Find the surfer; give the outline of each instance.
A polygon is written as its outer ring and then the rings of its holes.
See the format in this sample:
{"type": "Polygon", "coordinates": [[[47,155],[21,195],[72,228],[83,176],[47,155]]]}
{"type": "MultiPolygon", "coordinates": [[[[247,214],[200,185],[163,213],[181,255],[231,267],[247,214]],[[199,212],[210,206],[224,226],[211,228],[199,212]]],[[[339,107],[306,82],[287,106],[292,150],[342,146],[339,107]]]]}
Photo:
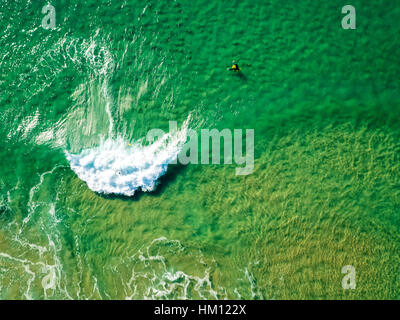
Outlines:
{"type": "Polygon", "coordinates": [[[230,69],[228,70],[232,71],[236,71],[236,72],[240,71],[240,68],[238,64],[234,63],[230,69]]]}

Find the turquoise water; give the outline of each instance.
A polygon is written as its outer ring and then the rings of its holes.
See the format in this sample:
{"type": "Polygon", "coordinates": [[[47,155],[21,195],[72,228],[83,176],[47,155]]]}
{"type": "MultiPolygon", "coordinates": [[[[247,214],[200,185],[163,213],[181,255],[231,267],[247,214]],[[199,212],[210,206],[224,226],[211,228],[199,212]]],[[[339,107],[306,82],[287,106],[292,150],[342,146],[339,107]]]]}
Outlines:
{"type": "Polygon", "coordinates": [[[0,1],[0,122],[0,299],[116,299],[171,298],[322,299],[399,298],[399,132],[399,63],[400,7],[395,0],[381,4],[353,1],[357,14],[357,30],[342,30],[341,1],[173,1],[51,1],[56,11],[56,29],[47,31],[41,27],[43,1],[0,1]],[[254,129],[255,172],[246,176],[235,175],[236,165],[180,165],[168,164],[184,143],[179,131],[209,129],[254,129]],[[177,121],[178,132],[153,148],[143,140],[149,130],[159,128],[167,132],[171,121],[177,121]],[[343,265],[354,265],[357,271],[357,290],[342,290],[343,265]],[[241,66],[241,73],[227,71],[234,60],[241,66]]]}

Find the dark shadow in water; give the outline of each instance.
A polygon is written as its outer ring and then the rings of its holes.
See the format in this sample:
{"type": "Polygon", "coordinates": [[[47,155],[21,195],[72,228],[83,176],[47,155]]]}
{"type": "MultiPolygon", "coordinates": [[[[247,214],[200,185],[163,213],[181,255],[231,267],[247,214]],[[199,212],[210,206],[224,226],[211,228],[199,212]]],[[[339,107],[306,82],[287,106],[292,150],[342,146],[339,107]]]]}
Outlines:
{"type": "Polygon", "coordinates": [[[150,197],[155,196],[159,196],[165,190],[167,186],[175,181],[177,176],[183,172],[186,168],[186,166],[179,164],[174,165],[169,165],[166,173],[158,180],[158,184],[155,190],[150,192],[145,192],[140,190],[136,191],[133,196],[129,196],[113,194],[107,194],[95,193],[99,196],[105,199],[112,200],[117,200],[115,199],[126,201],[138,201],[145,194],[150,197]]]}
{"type": "Polygon", "coordinates": [[[187,166],[185,165],[180,164],[176,164],[174,165],[170,165],[169,164],[167,173],[164,175],[159,179],[159,183],[155,190],[153,192],[147,193],[151,196],[159,196],[167,187],[169,185],[175,181],[177,176],[181,174],[186,170],[187,166]]]}
{"type": "Polygon", "coordinates": [[[236,76],[239,77],[242,81],[247,82],[248,80],[247,76],[242,72],[240,70],[239,72],[235,72],[236,76]]]}

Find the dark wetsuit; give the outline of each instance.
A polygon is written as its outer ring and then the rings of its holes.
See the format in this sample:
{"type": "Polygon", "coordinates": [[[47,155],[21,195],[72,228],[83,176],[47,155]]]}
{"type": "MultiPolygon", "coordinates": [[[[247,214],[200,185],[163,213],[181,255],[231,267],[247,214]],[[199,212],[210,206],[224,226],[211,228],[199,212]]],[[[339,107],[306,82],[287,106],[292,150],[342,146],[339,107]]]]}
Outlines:
{"type": "Polygon", "coordinates": [[[228,70],[239,71],[240,69],[238,65],[239,64],[233,64],[232,68],[231,68],[228,70]]]}

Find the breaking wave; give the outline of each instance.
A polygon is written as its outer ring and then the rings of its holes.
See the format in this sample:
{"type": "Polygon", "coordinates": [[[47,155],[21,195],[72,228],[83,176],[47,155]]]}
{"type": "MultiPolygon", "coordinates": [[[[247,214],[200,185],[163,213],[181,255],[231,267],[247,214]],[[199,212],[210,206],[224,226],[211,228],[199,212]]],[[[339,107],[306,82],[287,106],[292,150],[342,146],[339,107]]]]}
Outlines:
{"type": "Polygon", "coordinates": [[[121,137],[115,139],[111,138],[101,141],[99,146],[82,150],[79,154],[72,154],[65,150],[66,157],[70,164],[71,168],[78,176],[81,180],[85,181],[90,189],[96,192],[106,194],[115,194],[129,196],[133,196],[137,190],[148,191],[153,191],[157,185],[159,178],[167,172],[168,165],[175,161],[187,138],[188,119],[184,123],[180,129],[173,132],[166,133],[154,142],[148,145],[143,145],[140,141],[131,145],[121,137]]]}

